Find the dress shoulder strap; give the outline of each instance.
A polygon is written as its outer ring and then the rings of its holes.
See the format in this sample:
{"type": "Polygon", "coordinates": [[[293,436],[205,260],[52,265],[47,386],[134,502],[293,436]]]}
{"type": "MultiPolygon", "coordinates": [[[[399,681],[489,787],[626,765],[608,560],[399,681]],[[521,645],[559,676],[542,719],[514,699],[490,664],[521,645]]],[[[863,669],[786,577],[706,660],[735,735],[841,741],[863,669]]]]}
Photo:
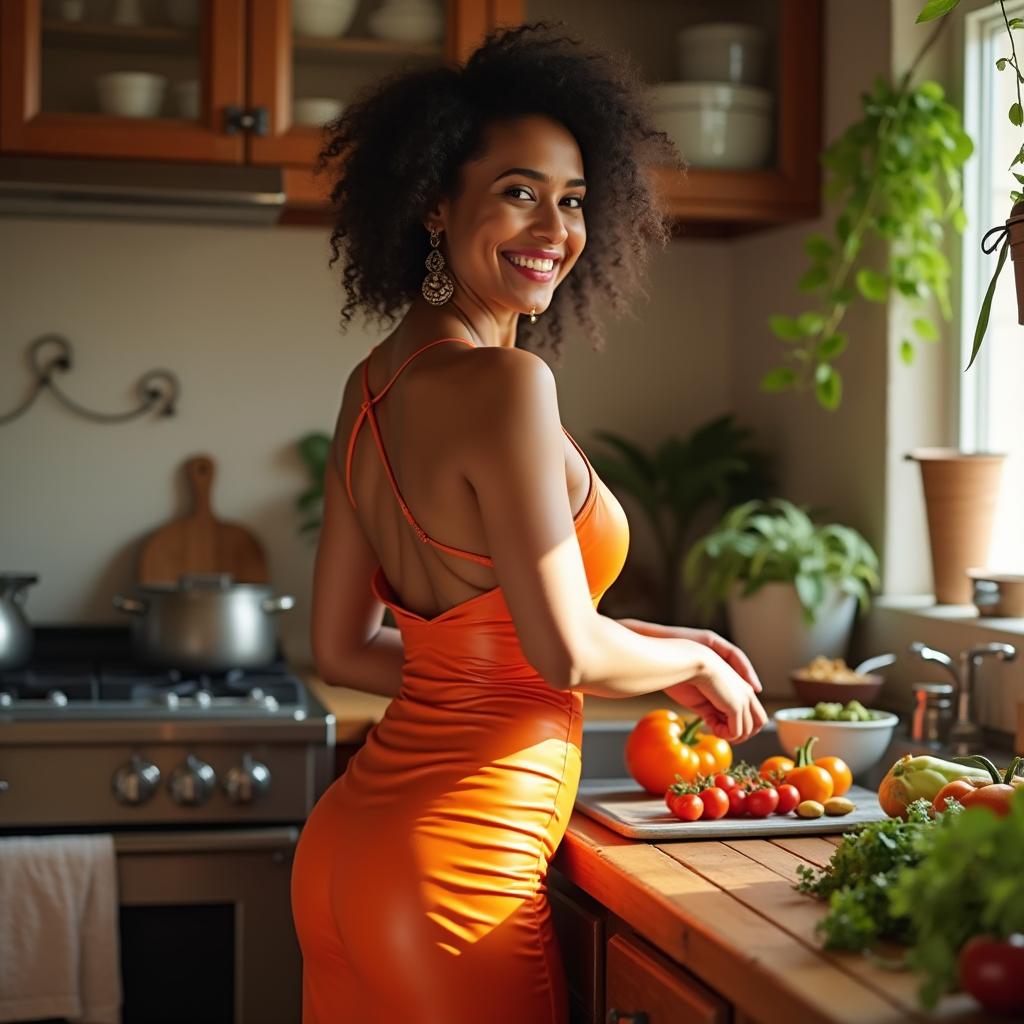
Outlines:
{"type": "Polygon", "coordinates": [[[488,566],[494,564],[490,557],[459,549],[435,540],[427,535],[415,519],[402,496],[389,459],[386,452],[373,408],[384,396],[408,364],[420,354],[433,346],[449,341],[456,341],[476,348],[472,342],[459,338],[441,338],[424,345],[406,358],[387,382],[375,396],[370,393],[368,368],[372,350],[364,362],[362,378],[363,402],[351,433],[347,450],[345,469],[345,480],[350,502],[356,505],[351,486],[351,466],[356,438],[364,418],[369,422],[381,460],[393,491],[405,518],[421,540],[454,555],[458,555],[488,566]]]}

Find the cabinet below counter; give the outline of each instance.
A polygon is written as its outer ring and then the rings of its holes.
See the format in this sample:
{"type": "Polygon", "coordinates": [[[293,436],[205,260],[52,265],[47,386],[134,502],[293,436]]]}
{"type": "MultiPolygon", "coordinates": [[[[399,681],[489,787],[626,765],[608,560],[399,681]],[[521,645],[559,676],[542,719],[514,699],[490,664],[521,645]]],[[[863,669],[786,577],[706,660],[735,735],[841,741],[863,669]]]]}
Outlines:
{"type": "Polygon", "coordinates": [[[861,954],[824,951],[813,929],[825,914],[825,905],[793,890],[799,864],[826,865],[842,836],[649,843],[626,839],[576,811],[552,865],[552,901],[565,958],[576,1021],[603,1021],[613,1008],[624,1021],[643,1010],[650,1024],[691,1018],[693,998],[711,1008],[697,1019],[722,1020],[714,1006],[725,1003],[733,1021],[754,1024],[886,1024],[901,1022],[998,1022],[1002,1018],[987,1014],[965,993],[949,994],[931,1014],[918,1008],[919,975],[876,968],[861,954]],[[646,958],[660,984],[647,986],[654,1005],[616,1005],[612,994],[621,991],[622,942],[634,942],[633,960],[646,958]],[[582,892],[588,908],[577,907],[571,891],[582,892]],[[584,955],[593,961],[580,966],[584,955]]]}

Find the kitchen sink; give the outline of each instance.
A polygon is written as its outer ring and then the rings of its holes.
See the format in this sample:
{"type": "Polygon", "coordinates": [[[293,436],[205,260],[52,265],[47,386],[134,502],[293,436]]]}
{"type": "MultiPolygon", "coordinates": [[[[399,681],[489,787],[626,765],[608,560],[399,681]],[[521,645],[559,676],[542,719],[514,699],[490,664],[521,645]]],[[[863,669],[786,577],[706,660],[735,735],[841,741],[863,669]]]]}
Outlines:
{"type": "MultiPolygon", "coordinates": [[[[635,723],[631,721],[596,721],[584,724],[582,747],[582,779],[627,778],[623,754],[626,740],[635,723]]],[[[865,788],[876,789],[890,767],[897,759],[906,754],[914,756],[925,754],[946,758],[951,756],[950,749],[920,743],[907,736],[907,724],[901,720],[885,753],[873,767],[856,775],[854,781],[865,788]]],[[[743,743],[734,745],[734,757],[756,764],[768,756],[782,753],[773,721],[769,721],[759,733],[743,743]]],[[[1007,750],[985,750],[984,754],[991,759],[1002,769],[1011,758],[1007,750]]]]}

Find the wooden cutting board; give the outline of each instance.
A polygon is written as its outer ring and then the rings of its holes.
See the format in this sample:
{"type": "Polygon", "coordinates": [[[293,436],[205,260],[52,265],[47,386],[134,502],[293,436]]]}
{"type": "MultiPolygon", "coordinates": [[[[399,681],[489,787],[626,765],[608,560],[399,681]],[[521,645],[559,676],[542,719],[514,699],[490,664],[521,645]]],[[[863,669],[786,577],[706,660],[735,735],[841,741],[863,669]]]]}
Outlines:
{"type": "Polygon", "coordinates": [[[817,819],[801,819],[792,814],[783,816],[774,815],[764,819],[744,818],[723,818],[712,821],[683,822],[669,812],[662,798],[651,796],[631,779],[586,779],[580,782],[575,808],[628,838],[655,841],[683,839],[709,839],[812,835],[844,832],[887,817],[879,806],[876,792],[855,785],[844,795],[855,804],[855,811],[840,817],[823,816],[817,819]]]}
{"type": "Polygon", "coordinates": [[[235,582],[264,583],[268,581],[265,551],[256,537],[240,525],[219,520],[214,517],[211,504],[211,492],[215,469],[214,460],[206,454],[187,459],[184,468],[193,500],[192,512],[155,531],[146,541],[140,555],[138,577],[140,584],[177,583],[183,573],[231,573],[235,582]]]}

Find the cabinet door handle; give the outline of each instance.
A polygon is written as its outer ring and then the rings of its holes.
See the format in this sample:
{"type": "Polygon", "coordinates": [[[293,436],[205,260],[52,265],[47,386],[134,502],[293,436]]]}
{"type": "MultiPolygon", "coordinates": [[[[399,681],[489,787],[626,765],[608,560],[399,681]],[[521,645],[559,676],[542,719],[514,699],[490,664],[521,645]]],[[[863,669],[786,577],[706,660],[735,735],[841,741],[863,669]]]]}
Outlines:
{"type": "Polygon", "coordinates": [[[607,1015],[607,1024],[649,1024],[649,1019],[648,1014],[644,1011],[625,1012],[614,1008],[609,1008],[607,1015]]]}
{"type": "Polygon", "coordinates": [[[264,136],[269,133],[269,112],[265,105],[251,109],[245,109],[232,105],[224,107],[224,133],[229,134],[244,131],[257,135],[264,136]]]}

